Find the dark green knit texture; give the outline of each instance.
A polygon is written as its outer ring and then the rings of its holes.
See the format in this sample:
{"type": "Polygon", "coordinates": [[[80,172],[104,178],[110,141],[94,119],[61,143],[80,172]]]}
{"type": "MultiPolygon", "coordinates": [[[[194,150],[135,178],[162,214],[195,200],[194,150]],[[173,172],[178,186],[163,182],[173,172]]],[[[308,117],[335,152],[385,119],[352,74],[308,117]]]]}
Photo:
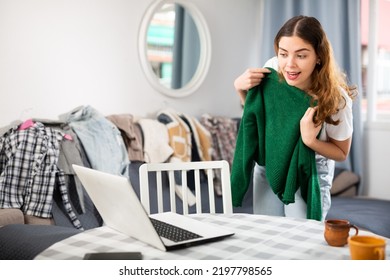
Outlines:
{"type": "Polygon", "coordinates": [[[266,76],[259,85],[248,91],[243,113],[238,133],[231,173],[231,180],[233,205],[237,207],[242,205],[242,201],[248,189],[251,180],[254,161],[266,168],[266,177],[273,191],[284,204],[294,203],[295,193],[300,187],[302,196],[307,204],[307,218],[321,221],[322,213],[320,191],[315,158],[315,152],[306,146],[302,141],[300,133],[300,121],[310,104],[310,98],[304,91],[289,85],[279,77],[275,70],[271,69],[271,73],[266,76]]]}

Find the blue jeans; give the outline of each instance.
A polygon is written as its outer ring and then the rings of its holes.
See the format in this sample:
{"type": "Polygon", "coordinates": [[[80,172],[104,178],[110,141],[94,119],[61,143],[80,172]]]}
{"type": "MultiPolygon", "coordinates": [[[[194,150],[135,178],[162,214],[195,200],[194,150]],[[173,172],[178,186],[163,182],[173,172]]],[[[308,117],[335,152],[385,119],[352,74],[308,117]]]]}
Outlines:
{"type": "MultiPolygon", "coordinates": [[[[302,218],[306,218],[307,207],[305,202],[302,197],[299,188],[295,195],[295,202],[288,205],[285,205],[272,190],[265,176],[265,167],[255,164],[253,175],[253,210],[254,214],[259,214],[277,216],[281,216],[302,218]]],[[[316,164],[320,187],[322,211],[322,219],[324,221],[331,205],[331,198],[330,191],[332,184],[335,164],[333,160],[327,159],[320,155],[316,154],[316,164]]]]}

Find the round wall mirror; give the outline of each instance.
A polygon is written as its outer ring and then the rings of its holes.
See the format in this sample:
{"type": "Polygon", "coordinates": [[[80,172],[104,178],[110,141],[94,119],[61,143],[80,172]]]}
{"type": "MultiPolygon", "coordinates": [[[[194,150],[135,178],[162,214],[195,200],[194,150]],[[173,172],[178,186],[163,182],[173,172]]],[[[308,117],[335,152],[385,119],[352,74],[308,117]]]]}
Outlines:
{"type": "Polygon", "coordinates": [[[178,98],[187,96],[193,93],[202,83],[207,73],[209,67],[211,54],[211,46],[209,30],[202,15],[194,5],[183,0],[170,1],[168,0],[160,0],[153,3],[147,10],[142,22],[139,35],[139,54],[142,67],[148,80],[157,91],[169,96],[178,98]]]}

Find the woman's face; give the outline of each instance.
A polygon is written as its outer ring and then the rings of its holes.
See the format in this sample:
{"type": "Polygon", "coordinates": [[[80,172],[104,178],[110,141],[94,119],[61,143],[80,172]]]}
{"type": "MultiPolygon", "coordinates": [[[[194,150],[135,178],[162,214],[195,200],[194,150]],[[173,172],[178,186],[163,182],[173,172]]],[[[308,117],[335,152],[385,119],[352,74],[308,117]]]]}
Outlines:
{"type": "Polygon", "coordinates": [[[318,61],[318,58],[312,45],[306,42],[300,38],[296,36],[290,37],[281,37],[278,47],[278,57],[279,69],[282,73],[286,81],[289,85],[294,86],[302,90],[306,90],[309,89],[312,81],[311,79],[311,75],[318,61]]]}

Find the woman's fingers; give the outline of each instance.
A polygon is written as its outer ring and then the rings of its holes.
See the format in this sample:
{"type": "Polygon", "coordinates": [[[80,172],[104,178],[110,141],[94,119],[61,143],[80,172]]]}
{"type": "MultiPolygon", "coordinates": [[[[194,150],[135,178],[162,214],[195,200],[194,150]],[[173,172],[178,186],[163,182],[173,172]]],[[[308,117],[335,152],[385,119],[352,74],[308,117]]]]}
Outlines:
{"type": "Polygon", "coordinates": [[[266,68],[248,68],[241,77],[241,81],[238,82],[239,85],[241,85],[241,89],[244,90],[248,90],[253,87],[259,85],[266,74],[270,72],[270,70],[266,68]]]}
{"type": "Polygon", "coordinates": [[[316,106],[314,107],[309,107],[306,111],[304,115],[304,117],[309,118],[311,120],[313,120],[315,112],[316,112],[318,107],[316,106]]]}
{"type": "Polygon", "coordinates": [[[234,86],[240,98],[241,104],[245,104],[246,95],[248,90],[260,84],[262,80],[265,76],[266,74],[271,72],[269,69],[265,68],[248,68],[245,72],[235,79],[234,84],[234,86]]]}

